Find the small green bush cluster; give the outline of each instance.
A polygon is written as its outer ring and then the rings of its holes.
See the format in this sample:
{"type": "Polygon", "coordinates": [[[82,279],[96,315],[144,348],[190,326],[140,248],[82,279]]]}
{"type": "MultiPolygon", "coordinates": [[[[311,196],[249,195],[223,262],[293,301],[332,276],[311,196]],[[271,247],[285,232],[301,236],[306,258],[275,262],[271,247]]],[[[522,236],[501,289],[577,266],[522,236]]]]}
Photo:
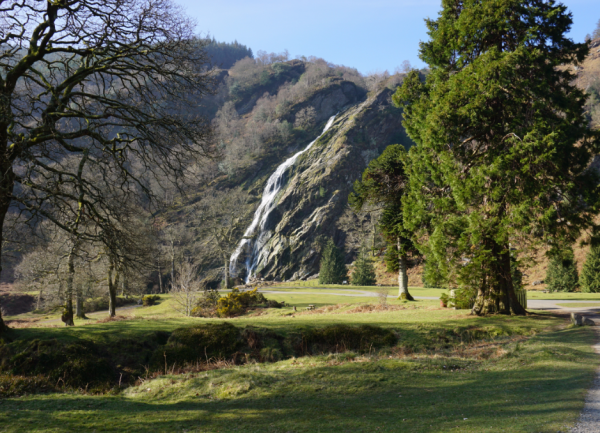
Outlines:
{"type": "Polygon", "coordinates": [[[221,296],[217,290],[210,290],[208,289],[204,291],[203,295],[193,309],[191,315],[195,317],[217,317],[217,305],[219,300],[221,296]]]}
{"type": "Polygon", "coordinates": [[[233,317],[241,314],[247,311],[249,307],[264,306],[268,307],[277,303],[280,307],[281,305],[275,301],[269,301],[256,288],[252,290],[243,292],[236,289],[234,289],[224,297],[220,298],[217,303],[217,315],[220,317],[233,317]]]}
{"type": "Polygon", "coordinates": [[[142,299],[143,306],[152,306],[157,304],[157,300],[158,301],[161,299],[159,295],[145,295],[142,299]]]}

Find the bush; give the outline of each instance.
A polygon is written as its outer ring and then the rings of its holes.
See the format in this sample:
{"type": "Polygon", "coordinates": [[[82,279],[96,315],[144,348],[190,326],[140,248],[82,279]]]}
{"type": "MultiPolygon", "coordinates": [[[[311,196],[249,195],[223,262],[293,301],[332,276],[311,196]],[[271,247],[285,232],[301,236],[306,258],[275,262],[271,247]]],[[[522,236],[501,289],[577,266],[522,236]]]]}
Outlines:
{"type": "Polygon", "coordinates": [[[354,269],[351,278],[351,284],[359,286],[371,286],[376,284],[376,276],[374,267],[371,259],[368,254],[367,250],[363,246],[355,263],[354,269]]]}
{"type": "Polygon", "coordinates": [[[547,271],[545,282],[549,291],[554,292],[558,291],[563,292],[573,292],[578,286],[579,282],[578,273],[574,259],[573,250],[570,248],[560,252],[555,252],[551,258],[547,271]]]}
{"type": "Polygon", "coordinates": [[[142,300],[143,306],[152,306],[157,304],[157,300],[158,301],[161,299],[159,295],[145,295],[142,300]]]}
{"type": "Polygon", "coordinates": [[[347,278],[347,270],[345,265],[344,254],[340,249],[336,247],[332,239],[329,240],[323,252],[321,262],[319,276],[319,284],[342,284],[347,278]]]}
{"type": "Polygon", "coordinates": [[[219,299],[217,305],[217,315],[220,317],[232,317],[240,314],[245,311],[240,300],[239,294],[233,292],[229,292],[226,296],[219,299]]]}
{"type": "MultiPolygon", "coordinates": [[[[244,313],[248,308],[262,305],[269,306],[269,302],[262,293],[260,293],[255,289],[249,291],[241,292],[234,288],[227,296],[220,298],[217,303],[217,315],[220,317],[232,317],[244,313]]],[[[277,303],[276,301],[271,301],[277,303]]]]}
{"type": "Polygon", "coordinates": [[[217,314],[217,306],[218,302],[221,297],[217,290],[205,290],[202,296],[196,305],[192,310],[191,315],[195,317],[215,317],[217,314]]]}
{"type": "Polygon", "coordinates": [[[580,285],[582,292],[591,293],[600,292],[600,246],[593,246],[588,253],[582,271],[580,278],[580,285]]]}

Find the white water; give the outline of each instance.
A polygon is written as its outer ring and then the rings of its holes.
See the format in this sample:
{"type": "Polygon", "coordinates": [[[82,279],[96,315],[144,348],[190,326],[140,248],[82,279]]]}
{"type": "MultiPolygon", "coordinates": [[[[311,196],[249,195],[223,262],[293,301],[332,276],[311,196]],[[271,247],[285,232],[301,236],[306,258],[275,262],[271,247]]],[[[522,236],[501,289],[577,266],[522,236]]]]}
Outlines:
{"type": "Polygon", "coordinates": [[[264,228],[268,217],[277,204],[275,201],[276,197],[283,185],[283,181],[286,170],[295,163],[298,157],[310,149],[313,145],[332,125],[336,116],[332,116],[328,121],[322,133],[303,150],[297,153],[288,159],[278,167],[274,173],[270,176],[264,189],[261,202],[254,215],[253,221],[244,233],[244,237],[230,258],[230,271],[232,276],[235,275],[237,262],[240,254],[246,248],[248,252],[247,258],[245,264],[247,272],[246,275],[246,281],[248,281],[256,268],[266,254],[263,248],[266,242],[265,238],[267,234],[264,228]]]}

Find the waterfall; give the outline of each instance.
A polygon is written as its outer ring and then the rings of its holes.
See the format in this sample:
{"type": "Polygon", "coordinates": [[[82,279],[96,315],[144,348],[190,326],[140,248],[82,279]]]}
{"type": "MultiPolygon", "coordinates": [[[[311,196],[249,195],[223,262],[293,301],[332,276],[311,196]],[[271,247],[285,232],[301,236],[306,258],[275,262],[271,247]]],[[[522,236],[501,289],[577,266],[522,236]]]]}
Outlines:
{"type": "Polygon", "coordinates": [[[230,259],[230,271],[232,276],[235,274],[238,258],[242,251],[247,247],[248,255],[245,264],[247,272],[246,275],[247,282],[260,262],[266,254],[263,248],[268,234],[265,230],[265,225],[268,217],[277,204],[275,200],[277,195],[283,186],[285,173],[296,161],[298,157],[310,149],[313,145],[332,125],[336,116],[332,116],[328,121],[322,133],[303,150],[297,153],[278,166],[274,173],[269,178],[263,192],[261,203],[255,212],[253,220],[250,225],[246,230],[242,239],[230,259]]]}

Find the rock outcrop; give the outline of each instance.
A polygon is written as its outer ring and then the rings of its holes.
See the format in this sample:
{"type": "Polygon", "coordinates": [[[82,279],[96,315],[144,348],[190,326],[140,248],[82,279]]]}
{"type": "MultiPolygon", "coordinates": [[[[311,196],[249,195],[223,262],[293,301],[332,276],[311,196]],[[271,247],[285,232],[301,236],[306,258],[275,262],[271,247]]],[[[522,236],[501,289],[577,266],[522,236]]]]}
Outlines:
{"type": "MultiPolygon", "coordinates": [[[[383,88],[360,103],[352,106],[339,113],[331,129],[319,139],[311,149],[300,157],[296,164],[289,169],[288,180],[278,199],[278,205],[267,220],[268,240],[264,247],[267,253],[256,269],[257,275],[268,280],[276,278],[286,279],[302,279],[318,272],[320,257],[315,246],[317,236],[330,236],[339,244],[343,243],[345,234],[335,225],[347,205],[347,198],[353,187],[353,183],[360,178],[365,167],[391,143],[401,143],[407,146],[410,141],[403,131],[401,111],[392,105],[391,97],[393,93],[391,89],[383,88]]],[[[318,108],[321,121],[328,118],[345,99],[344,84],[340,83],[339,88],[313,99],[309,103],[318,108]]]]}

